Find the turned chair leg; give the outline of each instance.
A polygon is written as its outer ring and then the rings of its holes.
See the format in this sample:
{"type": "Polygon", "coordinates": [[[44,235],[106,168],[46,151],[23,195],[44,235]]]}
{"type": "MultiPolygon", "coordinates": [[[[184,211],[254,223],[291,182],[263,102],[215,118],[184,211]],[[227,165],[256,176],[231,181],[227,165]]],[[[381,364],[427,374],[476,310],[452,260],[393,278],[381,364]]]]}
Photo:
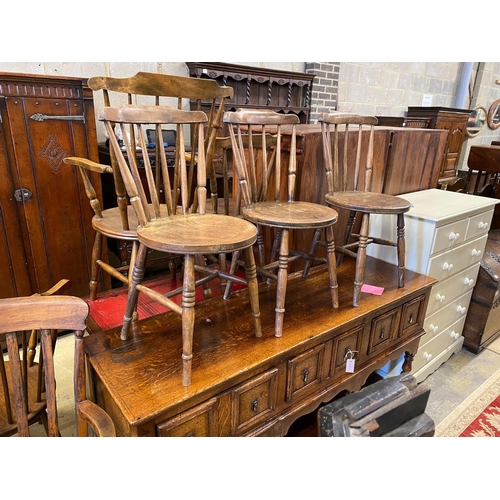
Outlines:
{"type": "Polygon", "coordinates": [[[357,251],[355,273],[353,299],[353,306],[358,308],[361,294],[361,288],[363,284],[364,271],[366,262],[366,251],[368,239],[369,218],[369,214],[364,213],[362,217],[359,238],[359,243],[357,251]]]}
{"type": "Polygon", "coordinates": [[[279,257],[279,261],[277,281],[277,291],[275,313],[275,337],[282,337],[285,308],[285,299],[287,286],[289,251],[289,229],[282,229],[279,257]]]}
{"type": "Polygon", "coordinates": [[[405,226],[404,213],[397,214],[397,248],[398,270],[398,287],[404,287],[405,261],[405,226]]]}
{"type": "Polygon", "coordinates": [[[195,313],[195,272],[194,267],[195,259],[195,255],[186,255],[184,259],[184,273],[182,297],[182,358],[183,362],[182,375],[182,380],[183,386],[189,386],[191,382],[193,336],[194,331],[195,313]]]}
{"type": "Polygon", "coordinates": [[[329,275],[330,289],[332,298],[332,302],[333,308],[339,308],[339,300],[338,287],[336,267],[335,248],[334,237],[334,230],[333,226],[328,226],[325,230],[325,237],[327,249],[327,263],[329,275]]]}
{"type": "Polygon", "coordinates": [[[96,233],[92,253],[91,260],[92,258],[91,271],[91,279],[89,283],[90,293],[89,297],[92,301],[96,300],[99,284],[98,280],[100,268],[98,262],[102,257],[102,234],[97,232],[96,233]]]}
{"type": "Polygon", "coordinates": [[[258,291],[258,283],[255,259],[252,246],[251,246],[244,249],[245,257],[245,270],[247,282],[247,286],[254,323],[255,335],[257,337],[262,337],[261,317],[260,313],[258,291]]]}
{"type": "Polygon", "coordinates": [[[130,324],[136,316],[137,301],[139,292],[136,285],[143,283],[142,282],[145,270],[145,263],[147,252],[147,247],[141,244],[140,244],[135,257],[134,262],[129,279],[128,295],[121,333],[121,339],[126,341],[129,337],[130,324]]]}

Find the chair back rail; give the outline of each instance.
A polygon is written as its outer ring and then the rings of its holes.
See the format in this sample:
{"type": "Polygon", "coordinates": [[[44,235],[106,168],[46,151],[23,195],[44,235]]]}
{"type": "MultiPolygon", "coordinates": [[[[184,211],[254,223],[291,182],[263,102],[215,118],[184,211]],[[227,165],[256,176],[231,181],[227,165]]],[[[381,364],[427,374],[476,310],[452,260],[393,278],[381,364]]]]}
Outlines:
{"type": "MultiPolygon", "coordinates": [[[[213,164],[216,147],[215,146],[217,134],[221,127],[225,103],[235,95],[232,87],[221,86],[214,80],[156,73],[140,72],[133,76],[128,78],[96,76],[89,79],[88,84],[91,89],[95,91],[103,90],[105,107],[117,106],[116,99],[113,104],[113,93],[126,94],[127,104],[140,104],[138,96],[145,98],[149,96],[154,99],[154,105],[161,105],[165,98],[176,99],[177,108],[182,110],[185,106],[185,98],[190,100],[191,109],[201,111],[203,105],[209,105],[210,110],[207,114],[208,118],[204,138],[204,147],[214,211],[217,212],[217,181],[213,164]]],[[[175,164],[178,165],[179,148],[181,139],[177,133],[175,153],[175,164]]],[[[194,181],[194,167],[189,171],[189,182],[191,186],[194,181]]],[[[156,141],[156,158],[159,159],[161,149],[158,145],[160,141],[156,141]]],[[[195,133],[192,139],[192,147],[197,150],[197,138],[195,133]]],[[[120,179],[116,178],[118,188],[123,189],[120,179]]],[[[115,161],[114,152],[110,151],[113,166],[115,161]]],[[[134,131],[130,138],[133,144],[135,140],[134,131]]],[[[178,178],[174,175],[174,183],[178,178]]],[[[195,162],[191,161],[193,167],[195,162]]],[[[156,170],[158,176],[160,171],[156,170]]],[[[156,137],[160,137],[157,133],[156,137]]]]}

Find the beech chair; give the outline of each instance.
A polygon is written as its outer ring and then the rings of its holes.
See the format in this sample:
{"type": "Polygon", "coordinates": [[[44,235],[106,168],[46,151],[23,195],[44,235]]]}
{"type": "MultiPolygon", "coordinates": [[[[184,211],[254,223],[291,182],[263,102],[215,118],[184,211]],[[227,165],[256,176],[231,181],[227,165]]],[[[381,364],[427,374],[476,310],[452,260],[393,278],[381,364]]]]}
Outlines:
{"type": "Polygon", "coordinates": [[[89,425],[98,436],[115,436],[115,429],[112,420],[102,409],[86,398],[86,388],[83,338],[88,312],[88,306],[84,300],[76,297],[36,295],[29,297],[20,297],[0,299],[0,334],[4,334],[8,353],[8,360],[4,361],[4,356],[0,356],[0,372],[2,384],[0,388],[0,399],[4,404],[0,405],[1,435],[18,435],[25,438],[30,435],[30,425],[42,418],[48,437],[60,436],[57,412],[56,387],[54,364],[54,347],[58,330],[73,330],[76,336],[74,370],[75,404],[78,436],[86,436],[89,425]],[[39,346],[38,361],[29,366],[26,355],[26,333],[32,330],[39,332],[39,346]]]}
{"type": "MultiPolygon", "coordinates": [[[[100,76],[91,77],[88,81],[88,86],[95,92],[102,91],[104,106],[109,107],[125,104],[164,105],[172,101],[180,110],[189,105],[194,110],[209,109],[204,144],[207,168],[210,179],[210,200],[207,200],[207,210],[216,213],[223,213],[224,199],[219,197],[217,177],[214,166],[216,149],[215,145],[216,137],[221,125],[225,102],[233,97],[234,91],[232,87],[220,86],[213,80],[139,71],[135,76],[123,78],[100,76]]],[[[111,231],[120,236],[116,238],[121,242],[137,241],[136,231],[137,219],[132,216],[120,172],[116,162],[114,151],[110,147],[110,159],[117,198],[117,208],[108,208],[104,215],[114,226],[105,234],[109,239],[111,231]],[[112,213],[118,212],[120,217],[112,213]]],[[[99,268],[105,269],[118,279],[124,281],[108,267],[102,265],[105,259],[98,256],[103,247],[96,241],[98,247],[94,247],[92,262],[92,268],[99,272],[99,268]]],[[[161,168],[155,168],[160,162],[160,152],[163,148],[163,142],[156,139],[154,149],[148,153],[155,158],[153,164],[157,185],[161,184],[160,178],[161,168]]],[[[161,138],[168,132],[176,141],[168,144],[174,147],[174,157],[168,160],[170,166],[178,165],[179,137],[174,129],[162,130],[161,138]]],[[[131,264],[126,262],[127,252],[119,251],[122,262],[117,272],[122,274],[126,272],[131,264]]],[[[189,189],[193,188],[196,164],[196,158],[189,163],[189,189]]],[[[176,259],[171,256],[166,256],[172,278],[176,278],[177,268],[176,259]]],[[[172,178],[173,185],[178,187],[174,196],[178,196],[179,177],[176,168],[170,168],[169,174],[172,178]]],[[[212,296],[211,288],[204,285],[204,295],[207,299],[212,296]]],[[[91,295],[95,297],[93,290],[97,285],[97,280],[93,276],[91,284],[91,295]]],[[[222,254],[218,259],[220,267],[227,264],[222,254]]],[[[137,149],[132,149],[135,159],[141,161],[137,157],[137,149]]],[[[132,245],[131,258],[136,249],[132,245]]],[[[202,255],[196,258],[202,264],[202,255]]],[[[190,152],[186,152],[186,158],[190,158],[190,152]]],[[[119,249],[125,245],[119,242],[119,249]]],[[[133,134],[130,139],[135,142],[133,134]]],[[[147,136],[152,131],[148,129],[147,136]]]]}
{"type": "MultiPolygon", "coordinates": [[[[94,91],[103,90],[104,105],[108,107],[112,106],[116,107],[123,104],[136,105],[171,105],[170,100],[174,99],[178,109],[185,109],[188,103],[190,109],[198,111],[209,108],[204,141],[206,167],[210,182],[210,203],[207,199],[207,204],[214,213],[218,213],[224,203],[219,201],[216,171],[214,167],[215,145],[216,138],[221,126],[226,101],[233,98],[234,92],[232,87],[218,85],[215,80],[147,72],[138,72],[135,76],[124,78],[97,76],[88,79],[88,86],[94,91]]],[[[194,181],[196,159],[190,163],[189,181],[190,187],[194,181]]],[[[177,135],[175,147],[175,165],[178,165],[178,143],[179,139],[177,135]]],[[[114,154],[111,150],[112,166],[115,166],[114,154]]],[[[159,151],[157,147],[156,156],[157,163],[159,159],[159,151]]],[[[160,169],[156,169],[156,176],[160,175],[160,169]]],[[[157,176],[156,183],[160,182],[157,176]]],[[[195,150],[197,145],[193,143],[195,150]]],[[[188,159],[190,154],[186,152],[188,159]]]]}
{"type": "Polygon", "coordinates": [[[321,115],[319,119],[322,129],[323,152],[328,191],[325,197],[326,204],[349,216],[342,243],[336,247],[336,252],[340,254],[336,264],[340,265],[343,254],[356,258],[353,298],[352,303],[355,308],[359,305],[365,265],[367,245],[373,243],[396,247],[398,263],[398,287],[404,287],[405,253],[404,214],[413,206],[408,201],[400,197],[372,191],[373,148],[374,142],[374,127],[377,123],[377,118],[370,116],[364,116],[348,113],[332,112],[321,115]],[[369,236],[369,219],[371,214],[393,214],[397,215],[396,242],[369,236]],[[359,233],[355,233],[357,213],[361,214],[359,233]]]}
{"type": "Polygon", "coordinates": [[[333,308],[338,308],[338,289],[336,272],[334,234],[333,225],[337,222],[338,213],[333,209],[319,204],[294,200],[296,169],[296,137],[295,126],[299,121],[297,116],[292,114],[281,114],[268,110],[239,109],[234,112],[225,112],[224,122],[228,124],[237,176],[243,202],[242,215],[258,228],[258,243],[259,265],[258,272],[277,283],[275,315],[275,337],[282,337],[283,331],[286,293],[289,263],[301,258],[307,261],[326,262],[328,269],[333,308]],[[312,253],[299,253],[290,248],[290,231],[312,229],[324,232],[327,245],[327,257],[316,256],[312,253]],[[282,129],[284,125],[292,126],[290,154],[288,165],[282,169],[282,129]],[[266,258],[263,227],[272,228],[275,232],[273,248],[269,259],[266,258]]]}
{"type": "Polygon", "coordinates": [[[126,106],[119,108],[105,108],[98,117],[105,125],[110,135],[110,144],[114,151],[126,189],[139,221],[137,232],[139,244],[130,280],[127,304],[121,334],[121,339],[126,341],[139,291],[182,316],[183,346],[183,385],[188,386],[191,382],[192,349],[194,328],[196,272],[204,275],[204,281],[221,278],[247,284],[256,337],[262,336],[258,298],[258,284],[252,247],[257,237],[257,231],[254,225],[240,218],[206,212],[206,178],[205,151],[203,147],[193,148],[193,144],[203,145],[207,117],[204,112],[179,110],[171,107],[155,106],[126,106]],[[179,173],[179,197],[166,174],[167,163],[164,151],[160,151],[161,179],[161,189],[165,196],[168,215],[163,216],[157,194],[159,187],[156,183],[148,156],[144,155],[144,167],[147,180],[146,189],[138,176],[138,167],[131,150],[131,142],[126,138],[132,135],[128,130],[132,128],[141,145],[145,144],[145,128],[153,125],[158,132],[163,125],[176,124],[180,139],[177,169],[179,173]],[[169,295],[162,295],[142,284],[147,249],[181,255],[184,260],[184,270],[181,307],[172,301],[169,295]],[[194,264],[197,255],[231,253],[239,250],[244,253],[247,280],[229,274],[223,270],[194,264]],[[187,164],[184,145],[186,128],[191,129],[191,153],[197,157],[197,184],[193,192],[189,189],[187,164]],[[122,130],[127,155],[122,151],[113,131],[115,124],[122,130]],[[152,209],[148,207],[151,200],[152,209]]]}

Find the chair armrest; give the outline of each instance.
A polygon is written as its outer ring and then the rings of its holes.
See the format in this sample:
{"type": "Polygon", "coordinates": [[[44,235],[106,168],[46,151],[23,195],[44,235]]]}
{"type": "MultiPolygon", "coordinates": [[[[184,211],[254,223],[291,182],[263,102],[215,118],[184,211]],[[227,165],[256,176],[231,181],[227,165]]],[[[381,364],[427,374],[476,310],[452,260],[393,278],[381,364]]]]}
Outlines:
{"type": "Polygon", "coordinates": [[[80,419],[90,425],[98,437],[116,437],[116,432],[114,424],[110,416],[101,408],[89,400],[87,400],[77,403],[77,414],[80,419]]]}
{"type": "Polygon", "coordinates": [[[100,174],[107,173],[113,173],[113,170],[111,166],[107,165],[100,164],[84,158],[74,157],[66,157],[63,161],[67,164],[73,165],[84,168],[90,171],[100,173],[100,174]]]}

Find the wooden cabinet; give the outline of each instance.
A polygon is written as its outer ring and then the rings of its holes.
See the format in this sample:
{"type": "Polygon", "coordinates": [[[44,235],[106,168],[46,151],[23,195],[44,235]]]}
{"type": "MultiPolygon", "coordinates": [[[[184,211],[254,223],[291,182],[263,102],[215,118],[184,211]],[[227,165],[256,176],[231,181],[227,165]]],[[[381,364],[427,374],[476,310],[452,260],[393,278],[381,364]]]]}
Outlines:
{"type": "MultiPolygon", "coordinates": [[[[293,113],[298,115],[301,123],[309,123],[309,117],[311,105],[312,84],[315,74],[278,70],[274,69],[230,64],[219,62],[187,62],[190,77],[215,79],[219,85],[232,87],[234,91],[234,97],[225,103],[225,111],[234,110],[238,108],[264,108],[284,113],[293,113]]],[[[210,103],[207,102],[207,110],[210,111],[210,103]]]]}
{"type": "Polygon", "coordinates": [[[120,436],[278,436],[287,434],[291,425],[301,416],[313,414],[321,404],[331,401],[340,392],[359,390],[374,371],[404,353],[415,353],[423,330],[426,305],[434,279],[408,271],[404,289],[398,289],[395,278],[397,267],[368,257],[366,269],[367,280],[386,288],[382,296],[366,294],[358,308],[352,308],[352,281],[354,273],[354,259],[345,259],[338,272],[340,309],[332,310],[326,267],[315,267],[305,281],[299,274],[291,276],[288,285],[283,338],[274,337],[274,302],[271,285],[261,285],[259,291],[263,338],[253,337],[252,320],[244,312],[248,298],[246,289],[233,293],[228,301],[210,300],[197,304],[192,383],[188,388],[181,385],[181,327],[179,319],[173,312],[138,321],[134,339],[122,342],[119,329],[97,332],[85,338],[86,351],[94,376],[98,404],[112,416],[120,436]],[[345,361],[355,359],[355,365],[351,372],[345,361]]]}
{"type": "MultiPolygon", "coordinates": [[[[0,73],[0,218],[2,230],[0,234],[0,297],[23,296],[48,289],[63,277],[72,281],[69,293],[80,296],[88,295],[89,265],[94,232],[91,226],[92,211],[76,169],[63,163],[65,156],[81,156],[97,161],[97,145],[92,93],[83,79],[9,73],[0,73]]],[[[98,179],[93,179],[99,188],[98,179]]]]}
{"type": "Polygon", "coordinates": [[[439,107],[409,107],[407,113],[408,118],[422,117],[423,118],[430,118],[429,128],[441,129],[449,131],[446,147],[442,161],[439,178],[439,183],[445,185],[454,181],[457,179],[458,162],[459,162],[462,145],[465,138],[466,126],[471,111],[462,109],[439,107]]]}
{"type": "Polygon", "coordinates": [[[467,349],[476,354],[500,335],[500,288],[499,284],[500,268],[500,230],[490,231],[483,256],[481,260],[478,276],[471,299],[463,331],[464,339],[464,345],[467,349]]]}
{"type": "MultiPolygon", "coordinates": [[[[437,189],[431,189],[402,195],[414,205],[405,215],[406,249],[406,268],[435,278],[439,281],[433,286],[425,315],[424,326],[426,334],[422,337],[418,351],[413,362],[413,374],[419,383],[451,357],[451,355],[462,347],[464,340],[462,333],[492,218],[494,206],[498,200],[437,189]]],[[[386,215],[370,218],[371,234],[389,236],[392,222],[386,215]]],[[[377,245],[369,245],[368,255],[395,263],[395,258],[392,252],[377,245]]]]}

